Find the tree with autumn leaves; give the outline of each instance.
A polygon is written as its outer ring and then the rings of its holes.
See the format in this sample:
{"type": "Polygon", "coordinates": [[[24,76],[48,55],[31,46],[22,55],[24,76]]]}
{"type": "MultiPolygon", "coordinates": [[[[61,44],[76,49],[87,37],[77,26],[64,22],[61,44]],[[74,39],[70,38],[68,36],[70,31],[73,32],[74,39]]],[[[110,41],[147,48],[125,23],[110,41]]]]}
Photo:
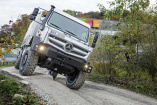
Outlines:
{"type": "Polygon", "coordinates": [[[11,19],[9,22],[9,25],[5,24],[6,25],[1,26],[0,33],[0,56],[2,60],[4,58],[2,57],[6,54],[5,53],[7,54],[11,52],[11,50],[16,48],[17,46],[15,45],[20,45],[22,42],[26,32],[29,26],[29,25],[31,22],[29,19],[29,15],[25,14],[21,15],[21,18],[17,19],[14,23],[11,19]],[[2,51],[2,49],[3,47],[5,52],[2,51]]]}
{"type": "Polygon", "coordinates": [[[21,18],[16,20],[16,22],[12,23],[12,31],[14,35],[13,35],[15,43],[21,44],[25,35],[28,28],[31,22],[31,20],[29,20],[29,15],[25,14],[21,15],[21,18]]]}

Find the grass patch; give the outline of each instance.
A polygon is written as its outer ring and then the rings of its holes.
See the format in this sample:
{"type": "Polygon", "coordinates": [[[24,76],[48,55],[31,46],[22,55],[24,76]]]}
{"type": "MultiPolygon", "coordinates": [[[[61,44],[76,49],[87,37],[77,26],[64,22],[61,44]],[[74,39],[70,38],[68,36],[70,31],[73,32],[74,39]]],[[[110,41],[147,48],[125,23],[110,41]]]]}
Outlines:
{"type": "Polygon", "coordinates": [[[145,80],[139,80],[131,78],[119,77],[113,77],[106,75],[98,73],[94,73],[95,72],[91,73],[91,74],[87,76],[87,80],[89,80],[95,82],[107,84],[114,86],[116,86],[122,88],[128,89],[135,92],[150,96],[154,98],[157,98],[157,83],[151,82],[153,81],[145,80]]]}
{"type": "Polygon", "coordinates": [[[38,97],[31,91],[30,87],[26,86],[21,86],[19,82],[14,80],[15,79],[9,78],[1,74],[0,75],[0,105],[21,105],[25,104],[30,105],[34,104],[36,105],[40,105],[39,101],[39,97],[38,97]],[[24,96],[24,98],[23,99],[19,99],[13,100],[13,96],[16,94],[19,94],[24,96]]]}
{"type": "Polygon", "coordinates": [[[8,64],[4,65],[0,65],[0,67],[10,67],[14,66],[14,64],[10,65],[6,65],[8,64]]]}

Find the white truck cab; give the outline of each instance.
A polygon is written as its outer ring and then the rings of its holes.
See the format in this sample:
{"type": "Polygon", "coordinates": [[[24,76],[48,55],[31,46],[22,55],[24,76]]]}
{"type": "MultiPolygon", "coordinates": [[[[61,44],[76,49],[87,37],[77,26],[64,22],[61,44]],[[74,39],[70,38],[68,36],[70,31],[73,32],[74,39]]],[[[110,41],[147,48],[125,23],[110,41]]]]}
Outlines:
{"type": "Polygon", "coordinates": [[[96,42],[98,38],[98,34],[97,31],[93,41],[92,46],[89,46],[88,42],[89,42],[90,29],[90,25],[62,11],[58,10],[52,5],[50,10],[49,11],[45,11],[44,9],[39,8],[35,8],[31,16],[30,17],[31,20],[33,20],[29,27],[22,43],[21,48],[22,48],[17,59],[17,61],[15,65],[15,68],[19,69],[20,73],[23,75],[30,75],[34,72],[35,68],[37,65],[41,67],[47,68],[50,72],[49,72],[53,77],[54,80],[58,74],[64,74],[66,77],[66,83],[69,88],[74,89],[79,89],[83,84],[85,80],[85,74],[91,72],[92,68],[90,65],[90,59],[89,59],[96,42]],[[45,13],[47,14],[42,14],[45,13]]]}

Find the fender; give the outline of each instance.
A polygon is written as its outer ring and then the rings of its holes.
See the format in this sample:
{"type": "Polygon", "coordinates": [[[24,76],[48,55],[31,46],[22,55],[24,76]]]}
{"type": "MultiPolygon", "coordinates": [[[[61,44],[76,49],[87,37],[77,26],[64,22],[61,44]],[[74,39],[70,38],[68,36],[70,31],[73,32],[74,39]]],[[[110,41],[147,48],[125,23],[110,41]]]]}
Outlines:
{"type": "Polygon", "coordinates": [[[41,41],[41,40],[40,36],[34,36],[31,43],[31,47],[30,50],[32,51],[36,51],[35,48],[36,50],[36,45],[38,45],[41,41]]]}

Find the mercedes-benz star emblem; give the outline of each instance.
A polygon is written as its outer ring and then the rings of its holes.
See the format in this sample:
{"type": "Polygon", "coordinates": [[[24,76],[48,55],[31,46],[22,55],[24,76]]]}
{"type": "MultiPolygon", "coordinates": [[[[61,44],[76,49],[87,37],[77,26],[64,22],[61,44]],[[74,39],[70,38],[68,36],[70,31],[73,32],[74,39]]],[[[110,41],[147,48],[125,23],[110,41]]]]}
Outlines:
{"type": "Polygon", "coordinates": [[[65,50],[68,51],[72,51],[73,47],[73,45],[69,43],[68,42],[65,46],[65,50]]]}

